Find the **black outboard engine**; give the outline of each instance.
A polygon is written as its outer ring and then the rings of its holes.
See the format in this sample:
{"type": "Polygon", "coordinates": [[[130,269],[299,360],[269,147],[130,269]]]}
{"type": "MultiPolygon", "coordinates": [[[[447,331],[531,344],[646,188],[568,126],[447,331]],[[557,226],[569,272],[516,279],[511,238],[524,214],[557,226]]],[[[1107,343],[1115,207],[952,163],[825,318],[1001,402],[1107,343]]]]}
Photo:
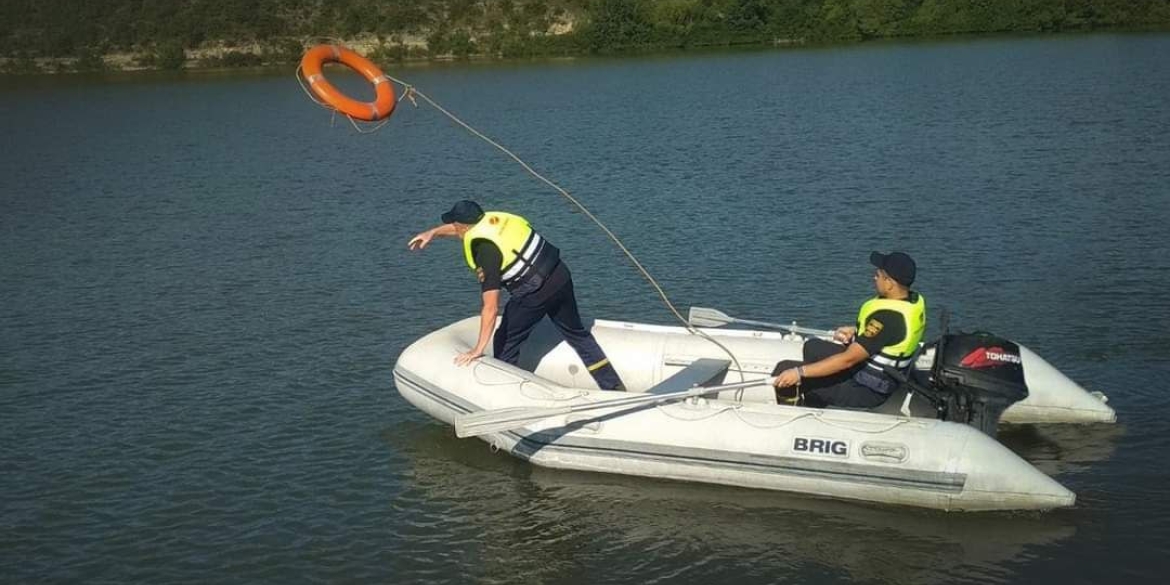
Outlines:
{"type": "Polygon", "coordinates": [[[1029,396],[1018,344],[986,332],[945,334],[939,339],[931,375],[932,396],[943,419],[970,425],[993,437],[1002,414],[1009,406],[1029,396]]]}

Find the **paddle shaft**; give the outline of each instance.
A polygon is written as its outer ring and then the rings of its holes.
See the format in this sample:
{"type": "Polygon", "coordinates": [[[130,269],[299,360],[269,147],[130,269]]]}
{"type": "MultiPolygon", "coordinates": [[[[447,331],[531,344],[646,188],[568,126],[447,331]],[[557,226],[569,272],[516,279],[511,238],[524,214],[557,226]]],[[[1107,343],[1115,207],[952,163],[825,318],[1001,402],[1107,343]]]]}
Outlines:
{"type": "Polygon", "coordinates": [[[833,337],[835,332],[831,330],[823,330],[792,325],[788,325],[751,320],[734,318],[729,319],[733,322],[748,325],[752,325],[778,329],[794,333],[817,336],[833,337]]]}
{"type": "Polygon", "coordinates": [[[815,336],[834,337],[836,331],[801,327],[794,324],[790,325],[760,321],[734,318],[719,310],[702,307],[690,307],[688,322],[692,325],[699,327],[717,327],[731,323],[745,324],[815,336]]]}

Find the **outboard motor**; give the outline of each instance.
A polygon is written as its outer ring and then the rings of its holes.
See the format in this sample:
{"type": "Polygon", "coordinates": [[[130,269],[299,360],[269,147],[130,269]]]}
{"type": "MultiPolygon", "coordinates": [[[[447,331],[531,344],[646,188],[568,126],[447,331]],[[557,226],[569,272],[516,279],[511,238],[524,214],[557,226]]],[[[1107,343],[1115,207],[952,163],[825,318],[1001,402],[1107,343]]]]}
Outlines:
{"type": "Polygon", "coordinates": [[[1008,407],[1028,396],[1019,346],[1013,342],[986,332],[945,334],[939,339],[930,378],[931,394],[942,419],[967,424],[994,438],[1000,417],[1008,407]]]}

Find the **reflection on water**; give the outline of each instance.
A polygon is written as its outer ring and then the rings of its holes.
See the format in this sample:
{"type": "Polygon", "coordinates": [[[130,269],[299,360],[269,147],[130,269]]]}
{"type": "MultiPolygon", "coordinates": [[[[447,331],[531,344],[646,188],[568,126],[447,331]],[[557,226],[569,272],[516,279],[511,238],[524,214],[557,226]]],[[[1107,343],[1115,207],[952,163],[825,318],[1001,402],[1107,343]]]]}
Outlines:
{"type": "Polygon", "coordinates": [[[1066,424],[1031,425],[1001,425],[997,439],[1049,476],[1056,476],[1084,471],[1094,464],[1107,460],[1113,455],[1117,444],[1127,429],[1121,423],[1084,425],[1066,424]]]}
{"type": "Polygon", "coordinates": [[[560,580],[582,566],[597,567],[619,564],[630,582],[683,572],[691,579],[717,578],[733,565],[741,580],[764,582],[805,581],[821,573],[844,571],[849,578],[898,583],[967,579],[973,582],[1006,581],[1008,563],[1028,557],[1030,547],[1065,540],[1077,531],[1064,514],[955,514],[818,499],[783,493],[539,468],[490,451],[484,442],[455,439],[449,429],[435,423],[402,427],[384,438],[409,459],[416,496],[428,507],[437,507],[434,524],[444,530],[428,537],[446,540],[459,533],[482,535],[472,554],[461,559],[467,575],[502,581],[522,575],[524,580],[560,580]]]}

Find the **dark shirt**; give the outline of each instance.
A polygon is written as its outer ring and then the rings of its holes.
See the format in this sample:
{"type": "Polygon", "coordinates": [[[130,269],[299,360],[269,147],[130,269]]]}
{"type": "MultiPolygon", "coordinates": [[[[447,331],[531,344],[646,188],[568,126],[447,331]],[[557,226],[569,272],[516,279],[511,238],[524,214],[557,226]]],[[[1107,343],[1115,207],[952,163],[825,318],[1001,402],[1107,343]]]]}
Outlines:
{"type": "MultiPolygon", "coordinates": [[[[903,340],[907,334],[905,319],[897,311],[886,309],[873,312],[858,331],[855,339],[866,351],[870,355],[877,353],[884,347],[896,344],[903,340]]],[[[916,293],[911,293],[910,302],[914,302],[916,298],[916,293]]]]}
{"type": "Polygon", "coordinates": [[[906,333],[904,319],[898,312],[891,310],[879,310],[871,314],[862,328],[858,332],[855,339],[866,351],[870,355],[877,353],[884,347],[895,344],[902,340],[906,333]]]}
{"type": "Polygon", "coordinates": [[[481,284],[481,292],[487,292],[493,290],[499,290],[501,286],[501,276],[502,252],[495,244],[487,240],[477,239],[472,244],[472,253],[474,261],[477,267],[476,272],[477,277],[481,284]]]}

